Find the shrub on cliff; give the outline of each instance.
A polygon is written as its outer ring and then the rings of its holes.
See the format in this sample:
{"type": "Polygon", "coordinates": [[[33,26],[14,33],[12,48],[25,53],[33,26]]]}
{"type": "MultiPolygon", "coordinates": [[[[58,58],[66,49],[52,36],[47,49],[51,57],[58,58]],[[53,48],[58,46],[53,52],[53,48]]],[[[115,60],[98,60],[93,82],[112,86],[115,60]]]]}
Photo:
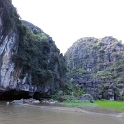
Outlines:
{"type": "Polygon", "coordinates": [[[59,51],[55,45],[53,41],[49,40],[49,38],[44,32],[37,28],[37,34],[35,31],[35,33],[28,27],[27,27],[23,24],[18,27],[19,36],[19,40],[18,53],[14,56],[14,60],[16,63],[16,67],[18,67],[22,69],[22,74],[21,78],[23,78],[23,74],[24,75],[28,72],[32,75],[34,84],[35,83],[39,83],[43,84],[49,80],[54,80],[56,77],[57,79],[57,73],[60,73],[61,76],[64,75],[65,71],[64,59],[63,56],[60,55],[59,51]],[[58,70],[55,71],[55,64],[58,64],[58,70]],[[50,50],[53,49],[53,51],[50,50]],[[51,57],[52,55],[52,59],[51,57]],[[64,63],[61,63],[62,62],[64,63]]]}
{"type": "Polygon", "coordinates": [[[19,19],[20,17],[17,12],[16,9],[12,4],[10,0],[0,0],[0,17],[2,17],[2,23],[3,25],[1,29],[0,28],[1,32],[0,30],[0,35],[2,35],[4,39],[4,36],[8,34],[10,30],[16,31],[17,33],[17,25],[21,24],[21,21],[19,19]]]}
{"type": "Polygon", "coordinates": [[[120,91],[123,91],[122,84],[124,88],[124,45],[119,41],[117,39],[110,36],[111,37],[105,37],[101,39],[98,39],[91,37],[82,38],[75,42],[68,50],[65,54],[65,56],[68,68],[68,71],[66,75],[67,77],[67,81],[68,83],[71,78],[73,78],[73,84],[79,84],[80,88],[90,94],[96,99],[112,99],[119,100],[121,96],[123,96],[124,94],[120,95],[120,91]]]}

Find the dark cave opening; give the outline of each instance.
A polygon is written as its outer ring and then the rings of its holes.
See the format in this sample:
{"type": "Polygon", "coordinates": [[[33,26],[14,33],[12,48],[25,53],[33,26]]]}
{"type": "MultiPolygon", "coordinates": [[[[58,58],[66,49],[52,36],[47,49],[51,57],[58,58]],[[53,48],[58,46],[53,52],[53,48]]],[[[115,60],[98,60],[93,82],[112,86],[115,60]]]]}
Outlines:
{"type": "Polygon", "coordinates": [[[50,96],[46,93],[35,92],[23,91],[21,90],[19,91],[15,89],[11,89],[13,90],[4,91],[0,91],[0,100],[15,100],[26,99],[33,98],[39,100],[46,98],[50,98],[50,96]]]}
{"type": "Polygon", "coordinates": [[[28,91],[20,91],[14,90],[10,90],[8,91],[0,91],[0,100],[18,100],[23,98],[24,99],[28,99],[32,97],[28,91]]]}

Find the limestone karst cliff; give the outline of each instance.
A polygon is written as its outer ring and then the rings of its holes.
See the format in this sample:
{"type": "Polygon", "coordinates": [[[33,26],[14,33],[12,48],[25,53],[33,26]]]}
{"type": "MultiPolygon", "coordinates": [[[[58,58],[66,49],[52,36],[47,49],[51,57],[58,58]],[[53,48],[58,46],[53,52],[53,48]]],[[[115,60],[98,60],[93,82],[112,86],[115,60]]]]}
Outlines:
{"type": "Polygon", "coordinates": [[[33,95],[37,98],[48,96],[57,89],[61,88],[65,80],[65,73],[66,75],[66,83],[70,82],[74,85],[79,85],[80,89],[87,93],[91,94],[95,99],[105,99],[120,100],[124,100],[124,45],[119,41],[115,38],[111,37],[106,37],[99,39],[92,37],[81,38],[72,45],[67,51],[64,58],[55,44],[55,43],[49,35],[45,33],[38,27],[27,21],[21,20],[16,10],[12,4],[11,0],[0,0],[0,99],[18,99],[24,97],[30,97],[33,95]],[[68,67],[68,71],[66,74],[66,63],[68,67]]]}
{"type": "Polygon", "coordinates": [[[74,85],[78,84],[83,91],[90,94],[96,99],[109,99],[120,100],[124,100],[124,45],[119,41],[115,38],[111,37],[106,37],[99,39],[92,37],[85,37],[87,38],[82,38],[75,42],[68,50],[65,55],[67,66],[68,66],[67,81],[68,83],[71,80],[74,85]]]}
{"type": "MultiPolygon", "coordinates": [[[[36,92],[45,93],[49,96],[56,88],[60,88],[63,83],[65,73],[66,69],[63,55],[61,54],[59,50],[56,46],[55,43],[50,36],[43,32],[41,29],[34,25],[28,22],[23,20],[23,21],[20,20],[16,10],[13,5],[12,6],[11,0],[0,0],[0,99],[9,99],[5,97],[5,93],[10,91],[11,90],[20,91],[21,92],[23,91],[32,93],[36,92]]],[[[16,92],[15,94],[19,94],[19,91],[18,93],[16,92]]]]}

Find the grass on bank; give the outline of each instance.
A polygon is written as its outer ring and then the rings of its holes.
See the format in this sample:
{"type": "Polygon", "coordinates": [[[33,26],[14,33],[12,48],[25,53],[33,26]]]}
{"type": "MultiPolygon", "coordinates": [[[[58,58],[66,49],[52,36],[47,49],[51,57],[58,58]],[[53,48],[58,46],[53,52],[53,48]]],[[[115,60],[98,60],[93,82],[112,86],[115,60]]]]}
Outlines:
{"type": "Polygon", "coordinates": [[[95,101],[96,105],[99,107],[109,109],[115,110],[124,111],[124,101],[112,101],[106,100],[104,101],[95,101]]]}
{"type": "Polygon", "coordinates": [[[88,101],[73,100],[65,100],[64,102],[60,102],[59,105],[67,106],[74,107],[96,107],[96,106],[100,108],[103,108],[113,110],[124,111],[124,101],[111,101],[107,100],[103,101],[97,100],[99,101],[95,101],[92,103],[88,101]]]}
{"type": "Polygon", "coordinates": [[[95,101],[94,103],[88,102],[90,101],[86,101],[74,100],[66,100],[64,101],[59,103],[60,105],[74,107],[89,107],[93,106],[91,107],[95,106],[96,106],[96,105],[95,101]]]}

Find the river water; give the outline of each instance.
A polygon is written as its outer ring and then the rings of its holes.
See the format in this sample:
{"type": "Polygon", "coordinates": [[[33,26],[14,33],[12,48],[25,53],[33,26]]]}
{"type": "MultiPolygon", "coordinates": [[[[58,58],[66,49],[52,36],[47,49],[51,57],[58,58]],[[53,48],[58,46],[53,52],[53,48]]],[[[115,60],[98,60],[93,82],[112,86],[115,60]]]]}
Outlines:
{"type": "Polygon", "coordinates": [[[0,124],[124,124],[124,118],[120,117],[111,116],[107,115],[98,114],[88,113],[83,112],[69,109],[67,111],[67,108],[63,109],[60,109],[61,107],[58,109],[54,107],[50,106],[42,106],[38,107],[38,106],[21,105],[7,105],[6,102],[0,101],[0,124]]]}

